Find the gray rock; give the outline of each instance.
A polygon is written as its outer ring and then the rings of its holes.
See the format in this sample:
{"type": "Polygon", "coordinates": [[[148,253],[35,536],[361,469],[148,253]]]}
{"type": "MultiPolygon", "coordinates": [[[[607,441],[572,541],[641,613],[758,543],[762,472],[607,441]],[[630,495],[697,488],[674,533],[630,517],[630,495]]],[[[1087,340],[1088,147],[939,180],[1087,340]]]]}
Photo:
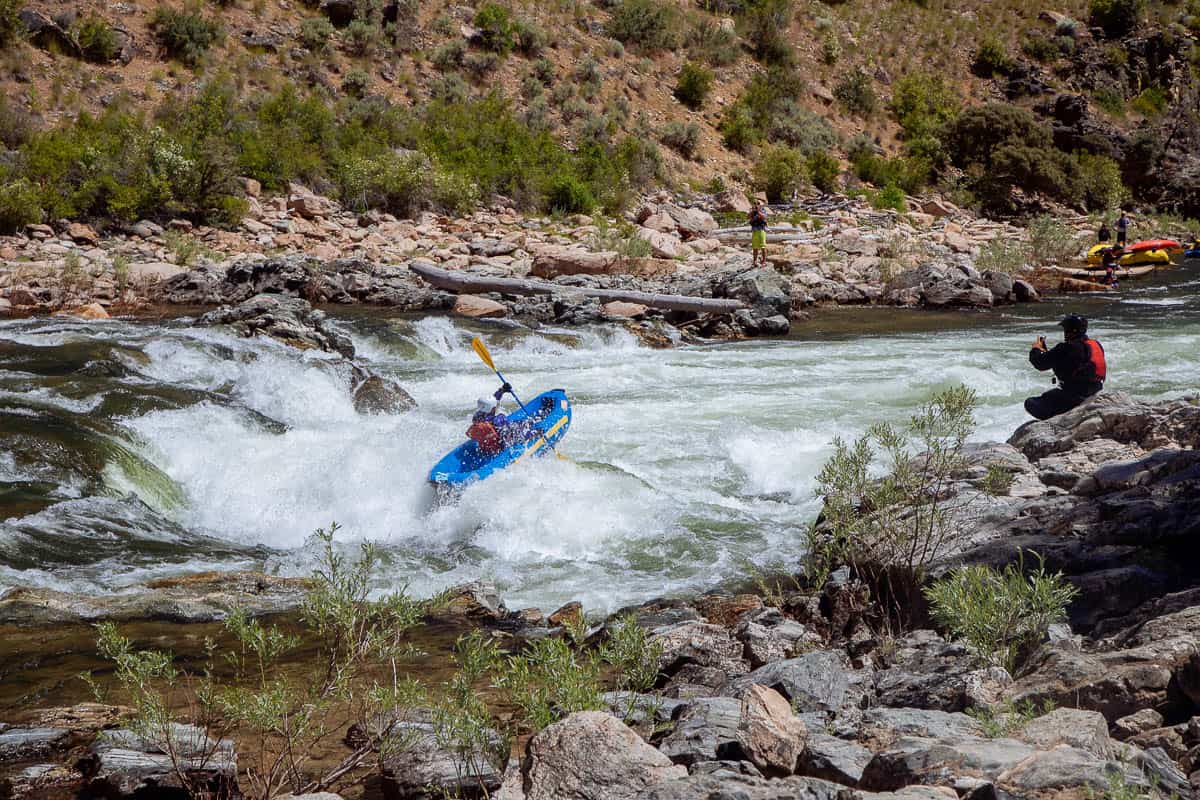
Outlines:
{"type": "Polygon", "coordinates": [[[549,726],[530,740],[522,773],[526,800],[587,800],[592,797],[610,800],[634,800],[646,787],[686,775],[686,768],[672,764],[668,758],[646,743],[625,725],[604,712],[579,712],[549,726]]]}
{"type": "Polygon", "coordinates": [[[1122,740],[1161,727],[1164,721],[1163,716],[1154,709],[1146,708],[1120,718],[1113,723],[1113,734],[1115,738],[1122,740]]]}
{"type": "Polygon", "coordinates": [[[627,724],[635,727],[643,725],[659,725],[670,721],[680,707],[684,705],[684,701],[663,696],[622,691],[605,692],[602,696],[613,715],[627,724]]]}
{"type": "Polygon", "coordinates": [[[739,743],[744,754],[763,774],[771,776],[786,776],[795,772],[798,760],[805,747],[806,728],[783,697],[772,689],[756,685],[751,687],[742,697],[739,731],[739,743]]]}
{"type": "Polygon", "coordinates": [[[851,787],[857,786],[867,765],[873,757],[872,751],[856,742],[834,737],[822,732],[810,730],[807,737],[805,749],[800,758],[797,770],[799,774],[820,778],[851,787]]]}
{"type": "Polygon", "coordinates": [[[1135,770],[1124,768],[1118,763],[1105,761],[1088,752],[1065,745],[1060,745],[1048,750],[1037,752],[996,775],[995,782],[1018,797],[1033,796],[1058,790],[1069,789],[1103,791],[1107,788],[1108,774],[1114,772],[1124,775],[1129,785],[1147,789],[1150,783],[1135,770]]]}
{"type": "Polygon", "coordinates": [[[1011,276],[1005,273],[988,270],[984,272],[981,277],[984,284],[993,296],[993,303],[997,305],[1013,302],[1014,296],[1014,282],[1011,276]]]}
{"type": "Polygon", "coordinates": [[[187,775],[191,784],[205,788],[218,796],[233,792],[236,786],[237,764],[233,741],[225,739],[213,739],[203,730],[194,726],[172,723],[164,738],[142,737],[129,730],[102,731],[79,766],[92,791],[105,797],[128,797],[166,790],[180,790],[184,787],[178,771],[187,775]],[[168,752],[175,752],[174,761],[168,752]]]}
{"type": "Polygon", "coordinates": [[[1036,289],[1028,282],[1024,280],[1018,279],[1013,281],[1013,290],[1015,298],[1019,302],[1040,302],[1040,296],[1036,289]]]}
{"type": "Polygon", "coordinates": [[[910,708],[871,708],[864,713],[863,728],[873,728],[882,733],[890,732],[895,735],[936,739],[949,739],[982,736],[982,730],[978,722],[966,714],[910,708]]]}
{"type": "Polygon", "coordinates": [[[1036,752],[1031,746],[1009,739],[992,739],[966,738],[950,740],[913,737],[903,737],[888,748],[876,754],[865,768],[860,783],[860,787],[873,790],[892,791],[914,784],[950,785],[956,777],[990,777],[1014,767],[1036,752]]]}
{"type": "Polygon", "coordinates": [[[682,707],[676,719],[674,728],[660,744],[658,749],[675,763],[689,765],[697,762],[730,759],[743,759],[743,754],[739,740],[739,727],[741,720],[741,703],[737,699],[725,697],[695,698],[682,707]]]}
{"type": "Polygon", "coordinates": [[[742,300],[754,311],[753,315],[756,320],[780,314],[786,318],[791,309],[790,283],[772,267],[759,267],[748,271],[738,273],[721,281],[714,292],[714,296],[733,298],[742,300]]]}
{"type": "Polygon", "coordinates": [[[1059,708],[1026,723],[1014,737],[1045,750],[1064,744],[1089,753],[1098,758],[1107,759],[1112,757],[1113,749],[1105,718],[1097,712],[1066,708],[1059,708]]]}
{"type": "Polygon", "coordinates": [[[729,676],[738,676],[746,673],[748,667],[742,657],[743,645],[732,636],[726,628],[720,626],[698,621],[687,621],[654,629],[650,638],[652,643],[656,643],[663,649],[659,658],[659,672],[667,676],[675,676],[688,666],[692,665],[717,669],[729,676]]]}
{"type": "Polygon", "coordinates": [[[29,728],[0,726],[0,762],[23,761],[44,757],[65,743],[70,734],[69,730],[53,727],[33,727],[29,728]]]}
{"type": "Polygon", "coordinates": [[[787,778],[773,780],[743,775],[722,774],[718,775],[697,775],[678,780],[667,781],[650,787],[637,796],[637,800],[846,800],[845,788],[820,779],[792,776],[787,778]]]}
{"type": "Polygon", "coordinates": [[[499,767],[506,762],[508,755],[499,736],[493,731],[486,731],[486,744],[481,747],[470,747],[453,743],[448,745],[440,741],[429,711],[417,710],[389,726],[389,733],[402,747],[384,758],[381,769],[382,788],[386,800],[422,800],[467,792],[476,793],[482,785],[490,792],[499,787],[502,775],[499,767]]]}
{"type": "Polygon", "coordinates": [[[357,385],[353,391],[353,399],[356,412],[367,414],[396,414],[416,408],[416,401],[394,380],[373,374],[368,376],[357,385]]]}
{"type": "Polygon", "coordinates": [[[801,649],[811,649],[822,642],[820,635],[802,624],[786,617],[777,609],[764,609],[746,615],[736,626],[735,635],[743,644],[751,666],[756,669],[770,663],[792,657],[801,649]]]}
{"type": "Polygon", "coordinates": [[[932,631],[915,631],[898,640],[896,652],[891,665],[878,673],[876,681],[877,704],[900,708],[924,708],[953,712],[965,709],[968,677],[976,670],[978,663],[961,644],[947,642],[932,631]]]}
{"type": "Polygon", "coordinates": [[[756,684],[774,689],[787,698],[798,712],[816,711],[835,714],[847,708],[861,707],[870,685],[870,675],[863,671],[849,669],[842,654],[832,651],[814,651],[794,658],[766,665],[731,683],[728,688],[730,693],[739,696],[756,684]]]}
{"type": "Polygon", "coordinates": [[[309,303],[301,299],[274,294],[259,294],[233,307],[225,307],[206,313],[200,320],[201,325],[228,325],[244,336],[264,335],[303,349],[316,349],[337,353],[351,359],[355,356],[354,346],[350,339],[327,322],[324,314],[313,309],[309,303]]]}

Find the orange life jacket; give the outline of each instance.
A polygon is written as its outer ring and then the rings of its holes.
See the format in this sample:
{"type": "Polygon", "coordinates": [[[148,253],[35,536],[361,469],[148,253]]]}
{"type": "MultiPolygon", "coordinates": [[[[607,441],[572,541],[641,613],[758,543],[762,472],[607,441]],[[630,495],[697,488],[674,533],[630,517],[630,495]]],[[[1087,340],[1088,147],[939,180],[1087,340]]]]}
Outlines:
{"type": "Polygon", "coordinates": [[[477,442],[482,452],[489,455],[497,454],[504,448],[498,432],[493,424],[487,421],[479,421],[473,423],[467,430],[467,437],[477,442]]]}
{"type": "Polygon", "coordinates": [[[1103,382],[1106,378],[1106,362],[1103,347],[1096,339],[1085,339],[1089,359],[1088,362],[1080,367],[1080,376],[1082,380],[1103,382]]]}

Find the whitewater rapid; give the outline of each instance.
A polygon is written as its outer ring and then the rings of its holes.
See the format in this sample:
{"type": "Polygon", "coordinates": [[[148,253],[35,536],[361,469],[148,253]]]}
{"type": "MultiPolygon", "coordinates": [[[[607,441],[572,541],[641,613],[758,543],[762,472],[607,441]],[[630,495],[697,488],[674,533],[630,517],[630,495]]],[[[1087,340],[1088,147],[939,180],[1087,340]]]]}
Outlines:
{"type": "MultiPolygon", "coordinates": [[[[789,338],[650,350],[620,328],[509,330],[482,328],[445,318],[406,319],[359,313],[338,319],[372,369],[398,378],[420,406],[400,415],[362,416],[326,356],[181,322],[39,320],[0,323],[0,401],[11,432],[0,455],[0,485],[8,487],[0,527],[0,585],[41,585],[92,592],[119,591],[147,578],[213,568],[251,568],[302,575],[313,566],[312,530],[338,522],[345,542],[380,543],[387,561],[378,588],[406,585],[419,596],[469,580],[493,581],[511,606],[552,606],[574,598],[598,612],[652,597],[708,588],[756,569],[793,568],[803,554],[803,533],[818,511],[813,482],[836,437],[853,438],[877,421],[901,422],[936,390],[964,382],[980,394],[978,439],[1004,440],[1025,418],[1019,401],[1050,386],[1027,362],[1028,345],[1038,333],[1051,336],[1062,306],[1049,304],[986,314],[910,315],[866,309],[828,313],[789,338]],[[482,332],[507,379],[528,397],[557,386],[570,392],[575,420],[561,447],[570,460],[540,459],[469,487],[456,504],[436,506],[426,480],[429,467],[461,439],[476,397],[493,392],[498,382],[469,349],[470,337],[482,332]],[[48,360],[78,358],[81,368],[71,373],[21,364],[32,354],[48,360]],[[23,418],[81,431],[38,440],[40,422],[22,427],[23,418]],[[108,372],[82,369],[96,362],[116,363],[108,372]]],[[[1187,394],[1200,381],[1200,309],[1191,282],[1083,302],[1108,350],[1111,388],[1149,399],[1187,394]]]]}

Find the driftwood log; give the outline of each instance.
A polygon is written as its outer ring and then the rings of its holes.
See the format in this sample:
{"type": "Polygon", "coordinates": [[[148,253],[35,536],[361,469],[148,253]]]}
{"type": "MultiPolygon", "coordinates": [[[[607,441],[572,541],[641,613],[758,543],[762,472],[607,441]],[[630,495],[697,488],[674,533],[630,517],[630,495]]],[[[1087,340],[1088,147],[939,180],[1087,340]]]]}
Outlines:
{"type": "Polygon", "coordinates": [[[697,313],[731,313],[747,306],[737,299],[719,299],[650,293],[634,291],[567,286],[527,279],[486,277],[441,269],[426,261],[416,260],[409,265],[412,271],[435,287],[457,293],[475,293],[494,292],[518,295],[549,295],[559,293],[576,293],[606,301],[619,301],[640,304],[650,308],[697,313]]]}

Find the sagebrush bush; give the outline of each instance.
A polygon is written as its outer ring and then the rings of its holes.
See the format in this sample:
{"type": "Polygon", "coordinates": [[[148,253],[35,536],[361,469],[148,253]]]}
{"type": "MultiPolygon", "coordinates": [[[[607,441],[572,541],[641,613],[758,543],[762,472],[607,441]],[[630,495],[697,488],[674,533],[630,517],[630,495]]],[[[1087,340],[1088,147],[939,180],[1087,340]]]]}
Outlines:
{"type": "Polygon", "coordinates": [[[463,213],[479,202],[478,188],[469,181],[446,172],[421,152],[402,153],[385,153],[372,157],[353,157],[343,164],[338,175],[339,194],[343,202],[355,209],[380,208],[402,217],[410,217],[431,207],[447,213],[463,213]]]}
{"type": "Polygon", "coordinates": [[[298,40],[302,46],[314,53],[323,54],[328,52],[331,40],[335,33],[334,25],[324,16],[307,18],[299,25],[298,40]]]}
{"type": "Polygon", "coordinates": [[[987,36],[980,42],[973,59],[972,68],[979,77],[989,78],[995,75],[1006,75],[1013,69],[1013,63],[1003,43],[996,36],[987,36]]]}
{"type": "Polygon", "coordinates": [[[777,203],[790,200],[793,193],[803,185],[807,178],[805,159],[799,151],[782,145],[768,145],[761,150],[754,165],[753,172],[757,188],[765,192],[768,202],[777,203]]]}
{"type": "Polygon", "coordinates": [[[120,54],[120,46],[117,33],[105,19],[95,14],[88,14],[80,19],[75,26],[75,35],[85,59],[97,63],[105,63],[115,60],[120,54]]]}
{"type": "Polygon", "coordinates": [[[747,5],[739,20],[739,26],[743,35],[756,58],[766,64],[773,65],[788,65],[794,60],[794,53],[787,36],[794,12],[792,0],[756,0],[747,5]]]}
{"type": "Polygon", "coordinates": [[[370,74],[366,70],[359,68],[355,68],[348,71],[343,78],[342,88],[350,97],[360,98],[366,95],[371,86],[372,82],[370,74]]]}
{"type": "Polygon", "coordinates": [[[16,41],[23,31],[25,27],[20,18],[20,12],[24,6],[24,0],[0,0],[0,48],[4,48],[16,41]]]}
{"type": "Polygon", "coordinates": [[[925,589],[934,620],[955,638],[961,640],[983,662],[1015,672],[1020,654],[1044,638],[1049,626],[1065,619],[1067,607],[1079,592],[1058,574],[1047,574],[1044,562],[1039,555],[1037,569],[1025,574],[1023,561],[1007,565],[1002,572],[983,565],[961,567],[925,589]]]}
{"type": "Polygon", "coordinates": [[[1123,183],[1120,166],[1115,160],[1106,156],[1095,156],[1085,153],[1080,153],[1076,157],[1079,168],[1080,191],[1083,202],[1089,211],[1106,211],[1119,207],[1129,200],[1130,196],[1128,190],[1123,183]]]}
{"type": "Polygon", "coordinates": [[[512,24],[512,33],[516,49],[523,55],[530,57],[537,57],[544,51],[547,44],[547,37],[544,31],[534,23],[523,18],[516,18],[512,24]]]}
{"type": "Polygon", "coordinates": [[[478,7],[474,19],[474,26],[480,31],[480,45],[485,49],[505,56],[513,49],[515,34],[514,24],[509,10],[504,6],[494,2],[484,2],[478,7]]]}
{"type": "Polygon", "coordinates": [[[788,101],[796,101],[805,91],[806,83],[803,77],[795,70],[789,67],[773,67],[765,73],[755,73],[737,100],[726,107],[719,127],[726,145],[732,149],[745,153],[754,145],[765,140],[773,123],[789,114],[788,101]]]}
{"type": "Polygon", "coordinates": [[[1120,37],[1135,27],[1146,8],[1146,0],[1089,0],[1089,11],[1091,23],[1103,29],[1109,37],[1120,37]]]}
{"type": "Polygon", "coordinates": [[[700,110],[711,88],[714,78],[713,72],[705,66],[688,61],[684,63],[679,73],[673,95],[684,105],[692,110],[700,110]]]}
{"type": "Polygon", "coordinates": [[[835,97],[847,111],[858,116],[867,117],[874,113],[879,103],[873,85],[873,80],[862,68],[855,68],[835,85],[833,93],[835,97]]]}
{"type": "Polygon", "coordinates": [[[827,119],[803,107],[792,98],[783,98],[774,104],[766,134],[766,140],[776,143],[783,143],[795,148],[805,155],[823,152],[835,146],[838,141],[837,134],[827,119]]]}
{"type": "Polygon", "coordinates": [[[341,37],[343,46],[348,54],[363,57],[371,56],[379,46],[383,33],[378,23],[372,19],[356,18],[350,22],[342,32],[341,37]]]}
{"type": "Polygon", "coordinates": [[[665,125],[660,133],[660,139],[663,143],[677,152],[685,158],[690,159],[694,157],[700,139],[701,131],[700,126],[692,122],[685,123],[674,121],[665,125]]]}
{"type": "Polygon", "coordinates": [[[678,8],[673,4],[659,0],[620,0],[614,6],[605,28],[606,34],[628,46],[635,46],[646,51],[669,49],[678,45],[681,37],[681,18],[678,8]]]}
{"type": "Polygon", "coordinates": [[[736,62],[741,54],[740,46],[735,32],[722,27],[715,21],[707,17],[701,17],[693,23],[686,36],[689,58],[698,61],[702,61],[717,67],[730,65],[736,62]]]}
{"type": "Polygon", "coordinates": [[[194,11],[177,9],[164,5],[158,7],[152,20],[156,37],[167,55],[191,66],[198,65],[210,48],[220,42],[223,37],[223,29],[219,22],[205,17],[194,11]]]}
{"type": "Polygon", "coordinates": [[[9,149],[18,149],[27,142],[34,134],[36,130],[32,116],[23,106],[10,100],[5,94],[0,93],[0,143],[9,149]]]}
{"type": "Polygon", "coordinates": [[[455,39],[441,45],[435,49],[430,58],[431,63],[440,71],[448,72],[458,69],[463,63],[466,53],[466,44],[460,39],[455,39]]]}

